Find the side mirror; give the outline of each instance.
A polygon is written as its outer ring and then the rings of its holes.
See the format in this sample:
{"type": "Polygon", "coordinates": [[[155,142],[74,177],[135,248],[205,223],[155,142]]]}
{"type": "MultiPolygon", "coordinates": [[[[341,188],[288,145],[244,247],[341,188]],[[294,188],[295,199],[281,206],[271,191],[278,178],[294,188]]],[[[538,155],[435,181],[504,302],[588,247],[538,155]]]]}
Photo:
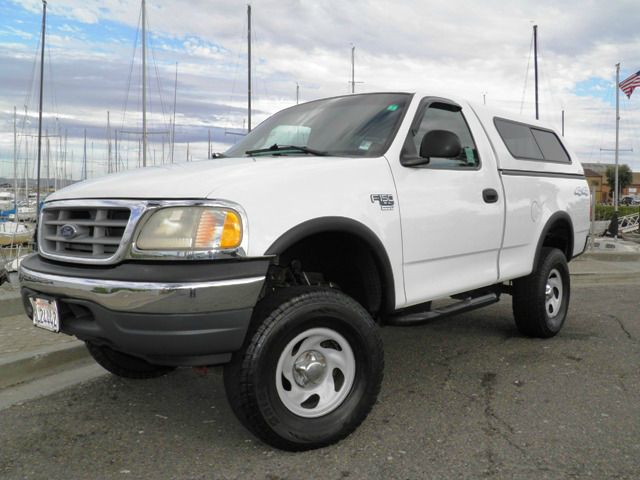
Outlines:
{"type": "Polygon", "coordinates": [[[452,132],[444,130],[432,130],[425,134],[421,142],[419,155],[423,158],[439,157],[444,158],[454,158],[459,156],[462,150],[461,143],[458,136],[452,132]]]}

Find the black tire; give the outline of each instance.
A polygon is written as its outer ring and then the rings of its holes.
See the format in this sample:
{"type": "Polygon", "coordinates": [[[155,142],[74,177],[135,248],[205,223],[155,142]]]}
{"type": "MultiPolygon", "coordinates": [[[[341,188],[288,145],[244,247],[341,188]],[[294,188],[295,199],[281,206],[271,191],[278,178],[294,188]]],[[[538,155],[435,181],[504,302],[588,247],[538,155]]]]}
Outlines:
{"type": "Polygon", "coordinates": [[[383,346],[375,322],[363,307],[345,294],[329,288],[305,287],[293,287],[276,292],[263,300],[256,307],[251,329],[242,349],[234,354],[231,362],[225,366],[224,375],[225,388],[230,405],[241,423],[265,443],[282,450],[299,451],[323,447],[343,439],[358,427],[372,409],[379,393],[383,376],[384,361],[383,346]],[[297,363],[307,352],[328,354],[322,375],[317,381],[322,385],[331,387],[326,395],[315,395],[317,406],[305,407],[313,395],[303,402],[291,403],[285,390],[298,391],[313,387],[312,383],[302,387],[296,378],[294,385],[284,377],[295,378],[297,363]],[[344,373],[331,362],[332,354],[347,358],[349,350],[353,361],[344,373]],[[344,349],[327,342],[317,332],[325,333],[348,343],[344,349]],[[324,400],[330,398],[337,402],[325,414],[320,407],[324,400]],[[313,339],[318,342],[314,350],[303,346],[313,339]],[[289,361],[294,368],[280,367],[284,359],[289,361]],[[313,419],[305,415],[317,414],[313,419]],[[281,380],[275,373],[281,371],[281,380]]]}
{"type": "Polygon", "coordinates": [[[563,252],[556,248],[543,247],[538,264],[534,271],[528,276],[513,281],[513,312],[517,328],[523,334],[530,337],[547,338],[555,336],[561,329],[566,319],[570,298],[570,276],[566,258],[563,252]],[[547,298],[547,287],[549,287],[551,296],[547,298]]]}
{"type": "Polygon", "coordinates": [[[96,362],[111,373],[117,376],[132,379],[143,379],[156,378],[167,374],[175,369],[175,367],[150,364],[143,359],[116,351],[106,346],[98,345],[90,342],[86,342],[87,349],[96,362]]]}

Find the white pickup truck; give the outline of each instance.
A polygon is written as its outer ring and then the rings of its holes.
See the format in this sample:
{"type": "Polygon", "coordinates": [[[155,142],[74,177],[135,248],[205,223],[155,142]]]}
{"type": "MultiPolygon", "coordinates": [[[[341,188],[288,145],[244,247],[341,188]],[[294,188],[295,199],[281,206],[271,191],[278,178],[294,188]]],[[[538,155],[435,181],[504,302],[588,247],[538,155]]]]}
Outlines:
{"type": "Polygon", "coordinates": [[[38,224],[38,252],[23,261],[20,276],[25,308],[36,326],[76,336],[85,342],[94,359],[113,374],[131,378],[159,377],[177,367],[225,364],[224,381],[230,405],[241,422],[263,441],[281,449],[302,450],[320,447],[344,438],[366,418],[381,388],[384,360],[378,325],[414,325],[436,317],[491,304],[503,294],[512,294],[515,323],[524,336],[551,337],[560,331],[568,312],[570,284],[567,262],[584,251],[589,228],[589,191],[580,163],[554,131],[541,122],[520,119],[455,99],[408,93],[376,93],[324,99],[289,108],[270,117],[218,159],[132,171],[76,184],[47,197],[38,224]]]}

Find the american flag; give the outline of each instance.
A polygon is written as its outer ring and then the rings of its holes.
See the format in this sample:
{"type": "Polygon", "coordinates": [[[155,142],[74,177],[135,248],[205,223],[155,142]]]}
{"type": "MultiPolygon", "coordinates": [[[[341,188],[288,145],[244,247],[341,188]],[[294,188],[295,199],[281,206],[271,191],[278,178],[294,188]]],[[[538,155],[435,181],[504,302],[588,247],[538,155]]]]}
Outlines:
{"type": "Polygon", "coordinates": [[[640,70],[630,76],[624,80],[619,84],[620,89],[624,92],[627,97],[630,98],[633,92],[636,87],[640,87],[640,70]]]}

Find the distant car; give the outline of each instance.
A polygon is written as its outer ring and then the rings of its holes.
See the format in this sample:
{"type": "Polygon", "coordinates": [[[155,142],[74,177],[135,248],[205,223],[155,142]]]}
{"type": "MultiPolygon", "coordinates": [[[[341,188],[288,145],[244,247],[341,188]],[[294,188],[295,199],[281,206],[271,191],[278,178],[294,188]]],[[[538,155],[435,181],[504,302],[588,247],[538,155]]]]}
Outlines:
{"type": "Polygon", "coordinates": [[[628,195],[623,197],[622,198],[620,202],[620,203],[624,205],[639,205],[640,203],[640,196],[634,195],[628,195]]]}

